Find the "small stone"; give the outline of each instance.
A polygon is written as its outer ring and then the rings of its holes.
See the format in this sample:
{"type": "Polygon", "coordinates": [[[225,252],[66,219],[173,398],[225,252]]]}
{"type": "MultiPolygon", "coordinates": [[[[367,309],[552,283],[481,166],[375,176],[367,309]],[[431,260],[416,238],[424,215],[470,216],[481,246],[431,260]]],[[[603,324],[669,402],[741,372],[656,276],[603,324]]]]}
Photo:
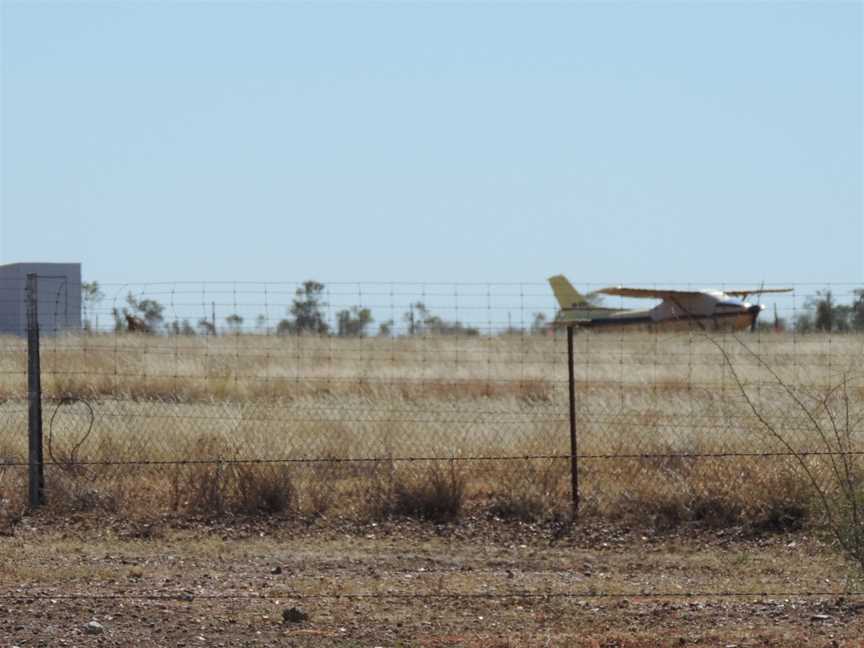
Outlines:
{"type": "Polygon", "coordinates": [[[285,608],[282,613],[283,623],[301,623],[308,620],[308,615],[299,608],[295,607],[285,608]]]}
{"type": "Polygon", "coordinates": [[[282,567],[277,565],[271,569],[270,573],[274,575],[278,575],[282,573],[282,567]]]}
{"type": "Polygon", "coordinates": [[[828,620],[832,617],[826,614],[815,614],[811,616],[811,620],[814,621],[823,621],[828,620]]]}
{"type": "Polygon", "coordinates": [[[91,635],[98,635],[104,633],[104,628],[101,624],[96,621],[92,621],[84,625],[84,633],[91,635]]]}

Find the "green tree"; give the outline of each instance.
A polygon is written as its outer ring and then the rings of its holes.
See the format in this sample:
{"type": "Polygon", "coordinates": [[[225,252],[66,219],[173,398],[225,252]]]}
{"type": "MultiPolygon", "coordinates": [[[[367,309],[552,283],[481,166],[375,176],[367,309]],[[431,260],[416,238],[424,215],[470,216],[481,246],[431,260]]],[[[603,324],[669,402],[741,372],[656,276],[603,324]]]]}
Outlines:
{"type": "Polygon", "coordinates": [[[864,289],[857,289],[853,291],[855,298],[852,305],[853,313],[851,319],[852,328],[857,331],[864,331],[864,289]]]}
{"type": "Polygon", "coordinates": [[[244,318],[236,313],[230,315],[225,318],[227,325],[230,331],[234,334],[239,334],[241,331],[244,318]]]}
{"type": "Polygon", "coordinates": [[[796,318],[796,330],[803,333],[812,331],[823,332],[847,332],[856,327],[857,303],[851,304],[838,304],[831,290],[819,291],[805,302],[804,312],[796,318]]]}
{"type": "Polygon", "coordinates": [[[113,308],[112,313],[115,323],[115,331],[120,331],[150,334],[156,334],[163,321],[164,306],[156,300],[148,299],[139,300],[130,292],[126,298],[127,305],[120,310],[113,308]]]}
{"type": "Polygon", "coordinates": [[[847,332],[864,330],[864,289],[857,289],[853,291],[854,298],[852,304],[842,304],[837,302],[831,290],[819,291],[805,302],[803,310],[795,318],[795,331],[805,333],[816,331],[821,332],[847,332]]]}
{"type": "Polygon", "coordinates": [[[421,302],[417,302],[409,305],[409,309],[403,316],[403,320],[406,322],[407,334],[411,336],[415,335],[422,334],[422,323],[424,314],[426,314],[426,310],[425,305],[421,302]]]}
{"type": "Polygon", "coordinates": [[[373,320],[371,312],[368,308],[362,308],[355,306],[350,309],[340,310],[337,314],[337,335],[341,337],[365,337],[367,328],[373,320]]]}
{"type": "Polygon", "coordinates": [[[853,328],[853,320],[854,310],[852,305],[846,304],[835,304],[834,309],[834,331],[843,333],[844,332],[850,332],[853,328]]]}
{"type": "Polygon", "coordinates": [[[814,301],[814,307],[815,313],[814,322],[814,326],[817,331],[824,332],[829,332],[834,330],[836,322],[836,307],[831,290],[817,291],[817,296],[814,301]]]}
{"type": "Polygon", "coordinates": [[[98,328],[98,313],[97,311],[99,303],[104,299],[104,294],[101,290],[97,281],[90,282],[82,282],[81,286],[84,317],[84,324],[83,326],[86,331],[91,331],[98,328]]]}
{"type": "Polygon", "coordinates": [[[379,323],[378,336],[381,337],[390,337],[392,334],[394,322],[392,319],[379,323]]]}
{"type": "Polygon", "coordinates": [[[176,319],[170,324],[169,329],[172,335],[177,335],[192,336],[196,335],[195,329],[190,325],[189,321],[185,319],[181,321],[176,319]]]}
{"type": "Polygon", "coordinates": [[[436,315],[432,314],[424,304],[418,301],[409,306],[409,310],[402,316],[407,326],[408,335],[420,335],[428,333],[440,335],[460,335],[474,336],[479,335],[479,328],[469,327],[458,321],[447,321],[436,315]]]}
{"type": "Polygon", "coordinates": [[[210,319],[206,318],[200,318],[197,324],[198,328],[202,335],[209,336],[216,335],[216,331],[215,327],[210,319]]]}
{"type": "Polygon", "coordinates": [[[289,311],[293,319],[285,319],[279,322],[276,333],[283,335],[288,334],[311,333],[323,335],[330,330],[322,310],[328,305],[321,300],[325,285],[309,279],[299,288],[295,292],[295,297],[289,311]]]}

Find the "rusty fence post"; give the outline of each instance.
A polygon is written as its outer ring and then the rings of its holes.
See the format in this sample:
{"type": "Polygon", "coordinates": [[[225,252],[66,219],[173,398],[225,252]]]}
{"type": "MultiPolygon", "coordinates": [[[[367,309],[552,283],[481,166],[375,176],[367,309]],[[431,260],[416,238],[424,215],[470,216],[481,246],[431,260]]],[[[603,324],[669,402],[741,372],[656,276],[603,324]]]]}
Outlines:
{"type": "Polygon", "coordinates": [[[567,325],[568,378],[569,396],[570,453],[572,512],[573,521],[577,519],[579,506],[578,453],[578,445],[576,423],[575,386],[574,353],[574,325],[567,325]]]}
{"type": "Polygon", "coordinates": [[[31,273],[26,277],[28,378],[28,415],[29,447],[28,460],[29,469],[28,476],[28,491],[30,508],[35,509],[45,503],[44,482],[42,419],[42,400],[38,311],[38,275],[31,273]]]}

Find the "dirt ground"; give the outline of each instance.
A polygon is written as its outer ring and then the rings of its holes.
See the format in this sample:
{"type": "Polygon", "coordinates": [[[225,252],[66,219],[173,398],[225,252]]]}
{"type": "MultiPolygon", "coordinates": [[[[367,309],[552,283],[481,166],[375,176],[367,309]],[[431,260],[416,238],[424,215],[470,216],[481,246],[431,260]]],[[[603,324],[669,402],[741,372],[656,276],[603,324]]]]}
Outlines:
{"type": "Polygon", "coordinates": [[[864,646],[864,597],[849,594],[848,569],[832,549],[807,532],[756,537],[734,530],[708,532],[689,529],[661,534],[588,522],[573,528],[507,523],[480,517],[440,526],[409,521],[361,525],[339,520],[306,522],[195,522],[167,519],[134,522],[92,517],[56,519],[44,514],[26,519],[0,538],[0,647],[61,646],[575,646],[864,646]]]}

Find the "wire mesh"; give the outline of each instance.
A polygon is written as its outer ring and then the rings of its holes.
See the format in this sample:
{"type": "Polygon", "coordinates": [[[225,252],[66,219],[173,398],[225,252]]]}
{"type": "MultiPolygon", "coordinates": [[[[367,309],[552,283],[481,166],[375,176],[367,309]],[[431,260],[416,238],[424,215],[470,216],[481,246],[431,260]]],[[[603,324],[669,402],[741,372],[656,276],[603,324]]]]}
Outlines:
{"type": "MultiPolygon", "coordinates": [[[[47,497],[57,507],[200,511],[419,516],[442,520],[472,506],[502,517],[555,518],[569,510],[570,478],[566,339],[562,329],[551,327],[558,307],[546,284],[272,283],[203,283],[84,285],[81,331],[64,328],[62,316],[43,319],[42,368],[47,497]]],[[[798,286],[790,293],[772,295],[756,330],[732,334],[693,325],[678,331],[577,330],[574,366],[582,514],[671,525],[692,521],[714,524],[796,524],[809,512],[815,492],[830,492],[846,471],[860,471],[862,379],[856,368],[864,348],[862,294],[857,285],[798,286]]],[[[16,335],[0,336],[0,488],[6,501],[14,500],[27,471],[26,340],[16,335]]],[[[39,313],[66,308],[63,290],[39,290],[39,313]]],[[[627,309],[636,305],[632,299],[606,297],[604,306],[627,309]]],[[[4,301],[22,300],[23,282],[6,289],[4,301]]]]}

